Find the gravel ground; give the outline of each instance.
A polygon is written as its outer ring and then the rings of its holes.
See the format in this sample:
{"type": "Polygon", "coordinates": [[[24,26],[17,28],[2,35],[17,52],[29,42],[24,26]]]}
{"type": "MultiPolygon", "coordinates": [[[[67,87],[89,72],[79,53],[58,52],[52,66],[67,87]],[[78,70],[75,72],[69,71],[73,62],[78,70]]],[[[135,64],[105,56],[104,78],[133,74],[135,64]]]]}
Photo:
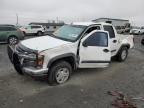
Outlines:
{"type": "MultiPolygon", "coordinates": [[[[144,97],[144,47],[140,43],[142,36],[135,36],[135,47],[129,51],[129,55],[127,60],[123,63],[118,63],[120,62],[113,61],[108,68],[102,69],[82,69],[77,72],[73,73],[71,79],[65,84],[58,86],[49,86],[45,80],[41,78],[39,79],[34,79],[30,77],[26,76],[21,76],[17,74],[13,67],[8,59],[6,49],[7,44],[1,44],[0,47],[0,108],[112,108],[110,105],[114,97],[107,95],[107,91],[117,89],[125,94],[130,98],[135,97],[144,97]]],[[[131,102],[137,104],[138,108],[144,108],[144,101],[138,100],[137,100],[131,102]]]]}

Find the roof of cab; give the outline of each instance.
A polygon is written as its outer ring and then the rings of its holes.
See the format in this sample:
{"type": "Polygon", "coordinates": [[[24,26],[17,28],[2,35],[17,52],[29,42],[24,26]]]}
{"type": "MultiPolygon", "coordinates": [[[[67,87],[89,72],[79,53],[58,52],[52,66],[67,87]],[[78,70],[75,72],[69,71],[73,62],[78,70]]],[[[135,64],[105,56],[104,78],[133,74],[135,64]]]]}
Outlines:
{"type": "Polygon", "coordinates": [[[98,23],[92,22],[73,22],[72,25],[80,25],[85,26],[98,25],[113,25],[111,24],[102,22],[98,23]]]}

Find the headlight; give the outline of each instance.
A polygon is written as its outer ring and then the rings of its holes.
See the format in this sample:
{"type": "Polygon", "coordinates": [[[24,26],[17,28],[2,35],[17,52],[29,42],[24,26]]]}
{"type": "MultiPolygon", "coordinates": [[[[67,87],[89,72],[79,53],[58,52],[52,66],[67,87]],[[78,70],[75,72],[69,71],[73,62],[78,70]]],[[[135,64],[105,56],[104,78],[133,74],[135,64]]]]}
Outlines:
{"type": "Polygon", "coordinates": [[[24,54],[19,54],[19,57],[30,60],[36,60],[36,54],[26,54],[28,55],[24,54]]]}
{"type": "Polygon", "coordinates": [[[37,57],[37,64],[38,66],[42,66],[44,61],[44,55],[42,55],[38,54],[37,57]]]}
{"type": "Polygon", "coordinates": [[[36,60],[36,54],[28,54],[29,58],[35,60],[36,60]]]}

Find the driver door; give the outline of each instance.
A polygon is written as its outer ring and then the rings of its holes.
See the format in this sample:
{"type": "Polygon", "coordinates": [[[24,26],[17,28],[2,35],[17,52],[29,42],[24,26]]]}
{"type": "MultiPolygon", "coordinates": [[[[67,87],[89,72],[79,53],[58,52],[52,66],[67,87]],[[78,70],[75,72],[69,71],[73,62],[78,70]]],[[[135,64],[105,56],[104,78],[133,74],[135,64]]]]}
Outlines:
{"type": "Polygon", "coordinates": [[[80,55],[79,68],[100,68],[107,67],[109,64],[111,60],[110,46],[109,43],[109,36],[108,32],[103,31],[99,30],[95,30],[93,31],[86,36],[81,40],[79,55],[80,55]]]}

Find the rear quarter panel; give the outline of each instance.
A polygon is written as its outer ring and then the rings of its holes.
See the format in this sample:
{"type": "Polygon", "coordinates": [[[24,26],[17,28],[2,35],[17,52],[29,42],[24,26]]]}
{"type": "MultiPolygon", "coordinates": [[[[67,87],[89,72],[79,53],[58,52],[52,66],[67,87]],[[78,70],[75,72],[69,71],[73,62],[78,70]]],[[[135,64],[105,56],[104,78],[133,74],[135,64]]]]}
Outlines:
{"type": "Polygon", "coordinates": [[[134,36],[132,35],[122,35],[118,34],[118,37],[120,42],[120,46],[124,44],[129,44],[131,49],[132,48],[134,47],[134,36]]]}

